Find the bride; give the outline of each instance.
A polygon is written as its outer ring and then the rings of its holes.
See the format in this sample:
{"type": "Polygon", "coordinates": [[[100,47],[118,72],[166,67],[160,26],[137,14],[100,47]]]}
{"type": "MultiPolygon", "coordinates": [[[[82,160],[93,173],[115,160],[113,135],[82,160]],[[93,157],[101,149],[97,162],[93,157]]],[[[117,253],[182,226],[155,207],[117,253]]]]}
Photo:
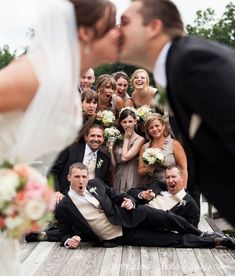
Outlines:
{"type": "MultiPolygon", "coordinates": [[[[72,142],[77,135],[82,122],[80,100],[78,90],[78,81],[81,73],[83,74],[88,68],[96,66],[101,63],[114,61],[117,57],[117,51],[118,31],[115,27],[115,8],[111,2],[104,0],[24,0],[25,4],[33,6],[36,16],[35,35],[29,48],[27,54],[18,58],[0,71],[0,164],[4,161],[31,163],[43,155],[58,152],[72,142]]],[[[0,248],[7,248],[3,254],[4,258],[0,258],[0,275],[19,275],[17,262],[13,247],[0,235],[0,248]]]]}
{"type": "Polygon", "coordinates": [[[115,6],[107,0],[49,0],[24,0],[28,5],[32,5],[36,14],[35,35],[26,55],[22,56],[0,71],[0,164],[2,160],[32,162],[43,155],[59,151],[72,142],[77,134],[82,120],[80,102],[78,90],[78,82],[80,74],[85,72],[88,68],[96,66],[101,63],[114,61],[117,57],[117,48],[118,32],[115,28],[115,6]]]}

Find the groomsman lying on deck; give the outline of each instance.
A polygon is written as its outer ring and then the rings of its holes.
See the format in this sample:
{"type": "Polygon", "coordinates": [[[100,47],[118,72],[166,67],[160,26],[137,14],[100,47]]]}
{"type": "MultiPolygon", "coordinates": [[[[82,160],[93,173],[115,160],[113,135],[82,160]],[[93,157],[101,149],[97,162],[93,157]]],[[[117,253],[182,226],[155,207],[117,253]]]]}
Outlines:
{"type": "Polygon", "coordinates": [[[200,247],[209,248],[217,246],[225,246],[229,248],[235,248],[235,243],[233,239],[214,232],[213,234],[203,233],[183,218],[172,213],[152,208],[146,205],[135,206],[135,200],[129,195],[117,192],[98,179],[93,179],[88,181],[89,177],[87,167],[81,163],[76,163],[70,166],[68,178],[70,185],[70,189],[68,193],[57,206],[55,212],[59,225],[62,245],[68,248],[77,248],[82,240],[95,241],[98,245],[106,247],[113,247],[119,245],[158,246],[165,247],[169,246],[178,247],[200,247]],[[179,233],[171,232],[171,230],[177,231],[179,233]]]}
{"type": "Polygon", "coordinates": [[[194,200],[184,189],[184,185],[182,171],[180,167],[176,165],[171,165],[166,170],[166,184],[158,181],[155,181],[145,187],[135,188],[130,189],[127,193],[133,197],[137,202],[139,204],[146,204],[150,207],[166,211],[170,210],[177,215],[184,217],[187,221],[197,227],[200,219],[200,210],[198,206],[194,200]]]}

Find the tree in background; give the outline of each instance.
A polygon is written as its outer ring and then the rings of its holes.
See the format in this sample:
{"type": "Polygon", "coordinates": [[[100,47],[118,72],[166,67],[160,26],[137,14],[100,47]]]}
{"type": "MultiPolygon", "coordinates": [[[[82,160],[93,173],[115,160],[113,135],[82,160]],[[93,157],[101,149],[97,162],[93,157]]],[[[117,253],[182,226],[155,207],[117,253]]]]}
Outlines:
{"type": "Polygon", "coordinates": [[[15,57],[15,52],[11,53],[9,49],[9,46],[7,45],[3,45],[5,46],[1,49],[0,47],[0,69],[4,67],[10,63],[15,57]]]}
{"type": "Polygon", "coordinates": [[[201,36],[210,39],[215,40],[232,47],[235,47],[235,6],[232,2],[227,5],[223,14],[220,19],[215,19],[215,11],[210,8],[204,11],[197,11],[196,15],[197,15],[193,25],[187,25],[186,28],[189,35],[201,36]]]}

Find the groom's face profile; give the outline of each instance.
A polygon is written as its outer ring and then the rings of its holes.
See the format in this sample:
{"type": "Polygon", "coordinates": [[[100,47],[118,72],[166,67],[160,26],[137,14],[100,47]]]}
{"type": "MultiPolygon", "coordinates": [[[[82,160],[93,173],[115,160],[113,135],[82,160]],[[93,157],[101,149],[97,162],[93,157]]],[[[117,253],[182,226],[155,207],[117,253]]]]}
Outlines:
{"type": "Polygon", "coordinates": [[[121,17],[120,34],[120,60],[124,62],[128,62],[133,63],[137,61],[138,63],[138,58],[143,55],[143,51],[146,51],[145,42],[147,39],[147,27],[143,25],[143,19],[141,13],[140,15],[140,10],[142,6],[142,3],[138,1],[134,1],[130,6],[123,14],[121,17]]]}

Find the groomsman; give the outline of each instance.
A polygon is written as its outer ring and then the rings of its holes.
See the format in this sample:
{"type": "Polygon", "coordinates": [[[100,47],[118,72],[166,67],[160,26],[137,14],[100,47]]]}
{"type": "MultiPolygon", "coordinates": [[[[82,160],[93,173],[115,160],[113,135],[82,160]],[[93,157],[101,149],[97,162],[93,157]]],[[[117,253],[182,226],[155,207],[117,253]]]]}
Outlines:
{"type": "Polygon", "coordinates": [[[234,175],[235,153],[235,73],[235,50],[215,42],[199,38],[185,36],[184,27],[178,10],[173,2],[169,0],[135,0],[122,16],[120,31],[120,61],[141,65],[153,72],[156,81],[166,92],[169,103],[173,111],[184,140],[184,147],[186,151],[188,161],[189,175],[191,182],[188,186],[189,190],[199,185],[202,192],[206,197],[220,212],[229,222],[235,225],[234,201],[235,195],[234,175]]]}
{"type": "Polygon", "coordinates": [[[70,183],[67,178],[68,173],[70,165],[76,162],[80,162],[86,164],[88,168],[89,172],[90,178],[98,178],[105,182],[105,183],[109,183],[110,171],[110,158],[100,150],[100,148],[104,141],[104,130],[102,126],[98,125],[92,125],[87,131],[85,135],[85,139],[86,143],[75,143],[71,145],[61,152],[51,169],[50,174],[54,177],[57,202],[61,200],[68,191],[70,183]]]}
{"type": "Polygon", "coordinates": [[[88,169],[83,163],[74,163],[69,170],[68,179],[71,184],[68,194],[56,207],[55,214],[58,221],[62,245],[68,248],[77,248],[82,240],[94,241],[100,245],[107,247],[115,246],[124,244],[129,245],[158,246],[193,247],[206,247],[225,246],[231,248],[235,248],[235,242],[230,238],[214,232],[212,235],[202,232],[181,217],[164,211],[151,208],[145,205],[140,206],[136,206],[132,198],[126,194],[117,192],[98,179],[93,179],[88,182],[88,169]],[[170,230],[175,230],[180,234],[172,233],[170,230]]]}
{"type": "Polygon", "coordinates": [[[193,198],[185,191],[184,186],[182,171],[180,167],[176,165],[172,165],[166,169],[166,184],[158,181],[155,181],[146,186],[148,187],[133,188],[126,192],[136,200],[138,204],[146,204],[150,207],[167,211],[169,210],[173,212],[177,215],[184,217],[187,221],[197,227],[200,219],[200,212],[199,208],[193,198]]]}

